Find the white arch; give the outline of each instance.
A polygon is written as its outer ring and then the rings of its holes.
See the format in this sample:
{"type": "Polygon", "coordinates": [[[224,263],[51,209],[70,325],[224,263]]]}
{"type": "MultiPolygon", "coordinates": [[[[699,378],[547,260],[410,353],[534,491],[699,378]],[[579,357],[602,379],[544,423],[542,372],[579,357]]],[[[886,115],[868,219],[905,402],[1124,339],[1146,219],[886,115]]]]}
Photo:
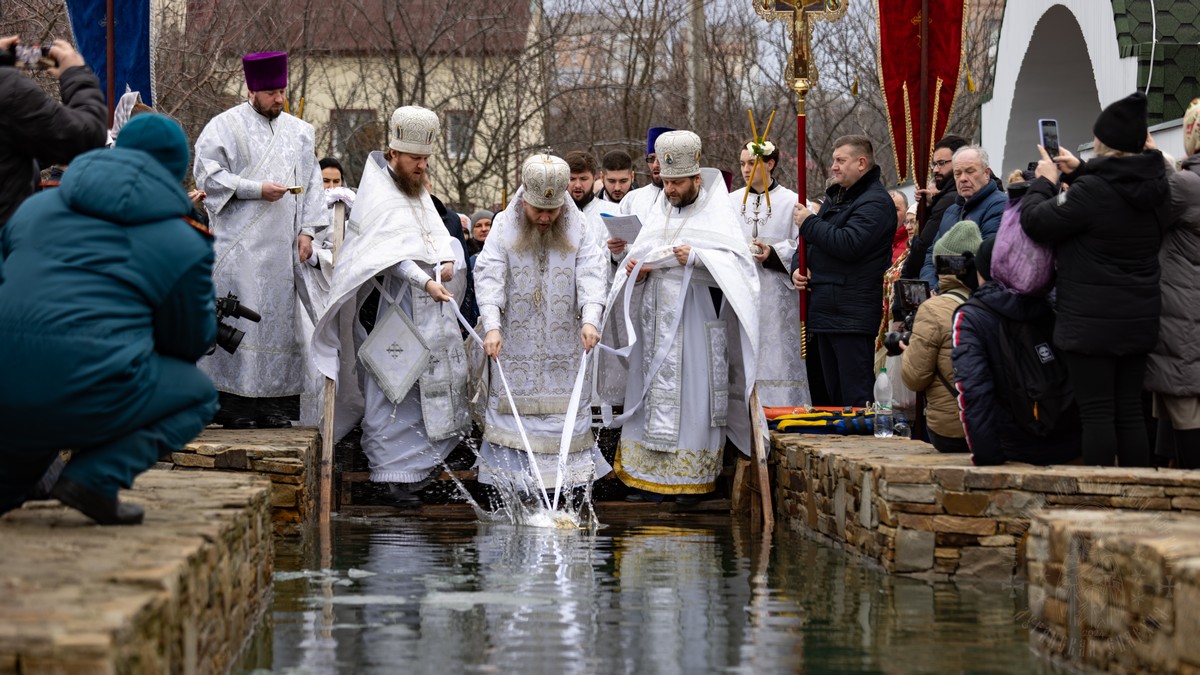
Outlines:
{"type": "Polygon", "coordinates": [[[1100,106],[1104,106],[1129,94],[1137,87],[1137,57],[1120,58],[1114,14],[1109,3],[1095,0],[1007,0],[996,58],[996,67],[992,99],[981,107],[981,142],[992,157],[992,165],[996,170],[1013,168],[1005,164],[1006,139],[1019,77],[1036,28],[1046,13],[1056,6],[1061,6],[1071,13],[1082,32],[1092,67],[1100,106]]]}

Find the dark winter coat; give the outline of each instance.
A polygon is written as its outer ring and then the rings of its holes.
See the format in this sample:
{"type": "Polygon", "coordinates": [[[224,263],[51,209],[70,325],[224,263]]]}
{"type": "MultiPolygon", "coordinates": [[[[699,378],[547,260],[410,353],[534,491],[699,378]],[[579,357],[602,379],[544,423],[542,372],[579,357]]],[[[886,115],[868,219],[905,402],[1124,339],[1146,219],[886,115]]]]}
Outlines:
{"type": "Polygon", "coordinates": [[[1040,438],[1027,432],[1017,424],[1003,396],[1007,390],[1002,381],[1006,370],[999,341],[1001,315],[1008,320],[1027,321],[1042,319],[1054,311],[1044,298],[1019,295],[990,281],[981,287],[971,296],[986,305],[989,310],[963,303],[953,318],[953,343],[952,358],[964,430],[971,450],[973,463],[980,466],[1017,462],[1042,465],[1066,463],[1081,455],[1078,417],[1059,425],[1049,438],[1040,438]]]}
{"type": "Polygon", "coordinates": [[[60,79],[61,104],[45,94],[34,81],[14,67],[0,67],[0,100],[6,101],[0,118],[0,229],[7,222],[19,204],[34,193],[40,168],[70,162],[76,155],[102,146],[107,138],[106,127],[107,109],[97,78],[87,66],[70,68],[63,72],[60,79]]]}
{"type": "Polygon", "coordinates": [[[1059,195],[1049,180],[1039,177],[1032,181],[1022,203],[1021,226],[1034,241],[1055,244],[1057,308],[1054,344],[1065,351],[1098,356],[1118,356],[1150,353],[1157,341],[1161,304],[1159,284],[1160,270],[1158,256],[1170,193],[1161,152],[1149,151],[1136,156],[1092,159],[1069,175],[1070,189],[1059,195]]]}
{"type": "MultiPolygon", "coordinates": [[[[193,207],[175,177],[147,152],[117,148],[89,152],[75,159],[60,187],[28,198],[0,233],[0,252],[4,257],[6,280],[0,287],[0,349],[5,365],[0,375],[0,426],[32,429],[51,440],[51,430],[85,426],[91,442],[102,443],[109,433],[128,429],[147,407],[162,375],[162,362],[168,358],[194,364],[208,349],[216,337],[211,237],[184,220],[193,207]]],[[[216,396],[211,384],[203,377],[204,391],[195,392],[198,399],[216,396]]]]}
{"type": "MultiPolygon", "coordinates": [[[[836,184],[827,190],[827,198],[819,214],[808,217],[800,227],[800,234],[807,242],[808,267],[812,271],[808,329],[815,333],[852,333],[874,335],[878,332],[882,313],[881,280],[891,261],[891,244],[896,227],[895,205],[880,182],[880,169],[875,166],[847,190],[836,184]]],[[[798,266],[798,255],[793,261],[793,270],[798,266]]]]}
{"type": "Polygon", "coordinates": [[[1148,390],[1174,396],[1200,396],[1200,274],[1196,274],[1200,266],[1200,155],[1184,159],[1182,170],[1170,176],[1171,197],[1167,228],[1160,251],[1162,309],[1159,328],[1158,342],[1148,359],[1145,384],[1148,390]]]}
{"type": "Polygon", "coordinates": [[[956,223],[965,220],[976,223],[984,240],[998,232],[1007,198],[1004,192],[1000,190],[997,182],[992,180],[969,199],[963,200],[960,195],[951,206],[945,211],[934,239],[934,243],[926,253],[926,257],[922,267],[920,278],[926,280],[932,289],[938,289],[938,279],[933,257],[933,248],[939,239],[951,230],[956,223]]]}

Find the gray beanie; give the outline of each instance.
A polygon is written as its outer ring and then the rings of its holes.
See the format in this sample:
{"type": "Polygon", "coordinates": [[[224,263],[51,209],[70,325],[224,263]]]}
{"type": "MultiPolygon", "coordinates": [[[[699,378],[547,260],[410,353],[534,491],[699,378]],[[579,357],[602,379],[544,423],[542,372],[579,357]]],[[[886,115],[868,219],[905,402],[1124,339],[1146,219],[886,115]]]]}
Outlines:
{"type": "Polygon", "coordinates": [[[969,221],[959,221],[944,235],[938,240],[933,249],[934,256],[943,255],[960,255],[968,251],[974,254],[982,242],[981,233],[976,223],[969,221]]]}
{"type": "Polygon", "coordinates": [[[470,216],[470,224],[472,229],[478,221],[482,219],[494,220],[494,212],[484,209],[479,209],[470,216]]]}

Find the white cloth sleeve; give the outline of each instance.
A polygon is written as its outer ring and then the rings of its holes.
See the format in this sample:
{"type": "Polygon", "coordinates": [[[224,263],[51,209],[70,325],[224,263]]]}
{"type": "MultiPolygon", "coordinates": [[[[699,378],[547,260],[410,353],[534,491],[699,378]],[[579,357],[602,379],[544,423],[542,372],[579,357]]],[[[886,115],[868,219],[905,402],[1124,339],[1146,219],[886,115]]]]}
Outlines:
{"type": "Polygon", "coordinates": [[[424,291],[426,283],[433,278],[427,273],[415,262],[411,260],[406,260],[399,263],[399,271],[402,278],[409,284],[415,288],[424,291]]]}

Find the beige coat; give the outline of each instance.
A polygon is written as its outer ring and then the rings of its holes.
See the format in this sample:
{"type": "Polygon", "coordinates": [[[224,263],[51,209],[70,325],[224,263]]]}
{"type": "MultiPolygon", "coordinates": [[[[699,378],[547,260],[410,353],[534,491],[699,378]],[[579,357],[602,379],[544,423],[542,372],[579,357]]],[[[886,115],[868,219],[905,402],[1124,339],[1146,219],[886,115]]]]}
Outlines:
{"type": "Polygon", "coordinates": [[[902,377],[905,384],[915,392],[925,391],[927,403],[926,414],[929,428],[938,435],[949,438],[963,438],[965,435],[959,414],[958,401],[934,373],[939,371],[948,383],[954,384],[955,376],[951,358],[952,346],[952,315],[967,295],[967,290],[956,277],[943,275],[939,277],[940,294],[921,304],[915,316],[912,337],[902,359],[902,377]]]}

